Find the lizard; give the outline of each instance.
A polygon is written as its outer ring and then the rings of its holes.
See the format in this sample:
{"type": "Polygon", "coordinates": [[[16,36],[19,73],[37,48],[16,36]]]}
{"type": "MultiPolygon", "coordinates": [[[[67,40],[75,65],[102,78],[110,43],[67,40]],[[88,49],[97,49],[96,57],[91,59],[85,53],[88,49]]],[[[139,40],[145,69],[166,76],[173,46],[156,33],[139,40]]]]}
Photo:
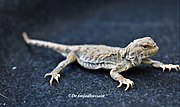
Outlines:
{"type": "Polygon", "coordinates": [[[154,40],[150,37],[146,37],[138,38],[133,41],[123,48],[117,47],[113,47],[105,45],[96,45],[92,44],[86,45],[88,44],[82,45],[67,45],[50,42],[41,40],[31,39],[28,36],[26,32],[23,32],[22,34],[23,40],[24,38],[25,43],[46,48],[49,48],[59,53],[63,56],[67,58],[66,59],[59,63],[52,71],[53,72],[46,73],[44,77],[51,76],[51,78],[49,82],[51,86],[54,79],[58,83],[59,83],[60,73],[66,66],[74,62],[78,62],[82,67],[89,69],[106,69],[110,70],[110,75],[112,79],[119,82],[119,85],[116,87],[121,87],[123,84],[126,85],[125,91],[129,89],[130,87],[133,88],[134,82],[131,80],[122,76],[120,73],[126,71],[131,68],[137,66],[141,64],[145,64],[150,65],[156,68],[160,68],[164,71],[165,69],[169,69],[169,72],[171,69],[180,70],[180,65],[166,64],[162,63],[162,62],[151,59],[150,57],[154,55],[158,52],[159,48],[154,40]]]}

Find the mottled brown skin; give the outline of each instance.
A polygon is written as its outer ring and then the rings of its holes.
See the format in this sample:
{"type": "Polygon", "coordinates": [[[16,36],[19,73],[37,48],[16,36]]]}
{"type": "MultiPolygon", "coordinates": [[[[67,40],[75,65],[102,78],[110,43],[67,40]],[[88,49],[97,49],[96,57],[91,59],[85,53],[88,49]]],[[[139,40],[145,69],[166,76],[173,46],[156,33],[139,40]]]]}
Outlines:
{"type": "Polygon", "coordinates": [[[52,49],[60,53],[67,58],[63,61],[58,64],[58,65],[52,72],[45,74],[45,77],[50,76],[51,76],[50,83],[51,86],[54,79],[59,83],[58,79],[60,76],[60,71],[65,67],[71,63],[75,62],[76,61],[82,66],[89,69],[99,69],[101,68],[106,69],[110,69],[110,75],[112,78],[120,83],[117,87],[121,87],[123,83],[124,84],[127,85],[125,90],[126,90],[130,87],[133,87],[134,82],[122,76],[120,73],[124,71],[127,71],[129,68],[137,66],[141,64],[147,64],[157,68],[162,68],[164,72],[166,68],[170,70],[173,69],[180,70],[180,65],[164,64],[158,61],[153,60],[148,57],[150,57],[158,52],[159,48],[153,40],[153,39],[149,37],[145,37],[137,39],[130,43],[127,47],[123,48],[107,46],[103,45],[72,45],[74,46],[65,45],[49,42],[39,40],[29,39],[26,33],[24,31],[22,34],[25,41],[28,44],[44,47],[52,49]]]}

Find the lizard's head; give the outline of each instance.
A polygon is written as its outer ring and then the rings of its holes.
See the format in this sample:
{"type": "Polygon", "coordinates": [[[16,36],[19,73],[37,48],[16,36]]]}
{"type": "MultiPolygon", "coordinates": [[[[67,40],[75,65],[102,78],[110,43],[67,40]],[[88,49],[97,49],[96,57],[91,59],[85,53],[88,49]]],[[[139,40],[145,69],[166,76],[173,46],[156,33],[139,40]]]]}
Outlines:
{"type": "Polygon", "coordinates": [[[155,42],[154,42],[152,38],[148,37],[145,37],[137,39],[130,43],[127,47],[127,53],[129,54],[128,57],[133,57],[131,58],[137,57],[138,59],[142,59],[147,58],[155,54],[156,54],[159,49],[155,42]]]}

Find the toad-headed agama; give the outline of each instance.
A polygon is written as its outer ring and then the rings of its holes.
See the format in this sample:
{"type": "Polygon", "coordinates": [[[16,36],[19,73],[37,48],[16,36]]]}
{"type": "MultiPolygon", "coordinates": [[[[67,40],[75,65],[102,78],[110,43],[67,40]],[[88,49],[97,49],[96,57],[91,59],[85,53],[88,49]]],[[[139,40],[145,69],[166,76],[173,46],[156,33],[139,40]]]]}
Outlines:
{"type": "Polygon", "coordinates": [[[86,68],[89,69],[99,69],[101,68],[110,70],[110,75],[114,80],[119,82],[120,84],[116,87],[121,87],[123,83],[124,84],[126,85],[125,91],[126,90],[130,87],[133,87],[134,84],[133,81],[122,76],[120,73],[126,71],[131,68],[137,66],[141,64],[147,64],[157,68],[162,68],[162,70],[169,69],[169,71],[172,69],[180,70],[180,66],[178,65],[168,64],[164,64],[161,62],[153,60],[148,57],[150,57],[158,52],[159,48],[152,38],[148,37],[145,37],[136,39],[127,46],[124,48],[107,46],[105,45],[67,45],[55,43],[39,40],[29,39],[27,35],[27,33],[23,32],[22,34],[24,41],[28,44],[34,45],[42,47],[49,48],[63,55],[66,59],[58,64],[57,67],[52,70],[52,72],[48,73],[46,73],[44,77],[51,76],[50,83],[51,86],[54,79],[59,83],[58,77],[59,79],[60,75],[59,73],[60,73],[64,67],[74,62],[78,62],[81,66],[86,68]]]}

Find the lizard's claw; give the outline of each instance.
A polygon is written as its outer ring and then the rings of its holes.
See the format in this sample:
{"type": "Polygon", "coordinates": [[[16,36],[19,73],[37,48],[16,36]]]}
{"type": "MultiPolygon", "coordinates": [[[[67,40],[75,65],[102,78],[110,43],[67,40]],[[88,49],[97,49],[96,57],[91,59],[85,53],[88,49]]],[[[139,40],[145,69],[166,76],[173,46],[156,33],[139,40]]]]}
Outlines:
{"type": "Polygon", "coordinates": [[[120,84],[117,86],[118,88],[122,86],[122,84],[126,84],[127,85],[125,89],[125,91],[131,87],[132,88],[133,88],[134,82],[129,79],[124,78],[119,80],[120,84]]]}
{"type": "Polygon", "coordinates": [[[171,69],[176,69],[177,71],[180,70],[180,66],[179,65],[167,64],[163,64],[165,65],[161,65],[160,68],[162,68],[164,72],[165,69],[169,69],[167,70],[171,71],[171,69]]]}
{"type": "Polygon", "coordinates": [[[51,87],[52,85],[52,83],[54,79],[55,79],[58,84],[59,82],[58,78],[60,78],[60,74],[59,74],[55,72],[49,72],[51,73],[46,73],[44,77],[45,79],[47,76],[51,76],[51,78],[49,82],[50,84],[51,87]]]}

